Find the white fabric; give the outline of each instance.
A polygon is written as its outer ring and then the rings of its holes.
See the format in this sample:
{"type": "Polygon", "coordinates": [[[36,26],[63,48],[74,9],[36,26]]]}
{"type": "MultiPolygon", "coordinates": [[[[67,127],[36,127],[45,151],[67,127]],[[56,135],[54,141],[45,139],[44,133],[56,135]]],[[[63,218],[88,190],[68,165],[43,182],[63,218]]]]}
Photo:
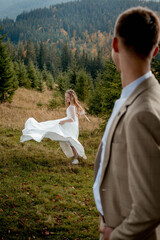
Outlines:
{"type": "Polygon", "coordinates": [[[37,122],[34,118],[30,118],[26,121],[24,130],[22,131],[23,133],[20,140],[22,142],[27,141],[32,139],[38,142],[39,142],[44,138],[50,138],[50,139],[55,141],[59,141],[61,147],[63,151],[68,158],[74,156],[73,153],[71,146],[73,146],[76,150],[79,156],[85,158],[86,160],[86,157],[83,146],[81,144],[78,140],[79,132],[79,123],[77,114],[76,107],[72,105],[70,105],[67,109],[66,111],[67,117],[61,119],[53,120],[42,122],[37,122]],[[68,119],[72,119],[72,122],[68,122],[62,125],[58,123],[63,120],[67,120],[68,119]]]}
{"type": "Polygon", "coordinates": [[[99,193],[101,175],[104,157],[107,139],[110,128],[112,123],[114,119],[121,107],[132,93],[136,88],[139,85],[145,80],[151,76],[152,76],[152,72],[150,70],[149,72],[145,74],[128,85],[123,89],[121,94],[120,99],[116,100],[111,116],[107,123],[104,134],[102,140],[102,148],[100,166],[97,175],[96,179],[93,186],[94,199],[95,199],[96,206],[99,212],[103,215],[103,211],[100,196],[100,191],[99,193]]]}

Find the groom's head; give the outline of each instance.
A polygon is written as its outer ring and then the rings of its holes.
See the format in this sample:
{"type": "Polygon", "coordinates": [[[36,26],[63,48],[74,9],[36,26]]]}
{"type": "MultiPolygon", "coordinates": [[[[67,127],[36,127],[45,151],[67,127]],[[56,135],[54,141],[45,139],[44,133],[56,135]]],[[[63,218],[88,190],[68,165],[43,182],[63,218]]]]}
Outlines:
{"type": "Polygon", "coordinates": [[[160,39],[160,21],[157,15],[152,11],[146,8],[138,7],[134,8],[132,8],[127,10],[120,15],[119,16],[116,22],[114,36],[118,38],[119,37],[124,45],[129,51],[133,52],[142,57],[146,57],[150,55],[151,53],[152,55],[155,53],[152,53],[158,44],[160,39]]]}

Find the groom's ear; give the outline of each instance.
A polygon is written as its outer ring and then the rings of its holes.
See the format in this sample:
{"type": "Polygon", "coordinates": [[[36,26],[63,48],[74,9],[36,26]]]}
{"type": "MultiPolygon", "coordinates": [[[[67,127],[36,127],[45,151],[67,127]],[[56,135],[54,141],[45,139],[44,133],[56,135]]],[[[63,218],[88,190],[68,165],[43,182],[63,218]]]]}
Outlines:
{"type": "Polygon", "coordinates": [[[118,38],[116,37],[114,37],[112,41],[112,47],[117,54],[119,52],[118,47],[118,38]]]}

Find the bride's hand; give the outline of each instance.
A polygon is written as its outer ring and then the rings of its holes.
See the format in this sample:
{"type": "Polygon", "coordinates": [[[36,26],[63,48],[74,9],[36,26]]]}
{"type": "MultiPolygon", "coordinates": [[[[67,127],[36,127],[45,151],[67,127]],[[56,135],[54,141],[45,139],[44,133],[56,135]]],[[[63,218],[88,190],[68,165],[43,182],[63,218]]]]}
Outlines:
{"type": "Polygon", "coordinates": [[[60,121],[59,124],[62,125],[66,122],[63,121],[60,121]]]}

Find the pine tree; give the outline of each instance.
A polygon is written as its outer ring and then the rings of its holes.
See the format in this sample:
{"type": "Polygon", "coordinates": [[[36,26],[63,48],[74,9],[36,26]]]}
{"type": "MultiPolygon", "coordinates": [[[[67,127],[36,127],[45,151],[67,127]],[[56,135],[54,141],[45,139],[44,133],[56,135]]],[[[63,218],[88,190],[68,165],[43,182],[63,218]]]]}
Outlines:
{"type": "Polygon", "coordinates": [[[45,63],[46,65],[48,53],[48,49],[45,43],[43,42],[41,42],[40,47],[39,53],[38,64],[40,69],[42,70],[44,65],[45,63]]]}
{"type": "Polygon", "coordinates": [[[120,76],[117,70],[116,71],[116,66],[111,61],[107,60],[106,65],[106,71],[103,73],[98,75],[97,79],[96,80],[96,85],[94,90],[88,102],[89,110],[90,113],[94,114],[98,114],[105,115],[105,118],[108,118],[113,108],[113,107],[115,100],[119,98],[121,90],[121,85],[120,76]]]}
{"type": "Polygon", "coordinates": [[[85,101],[85,102],[87,101],[91,91],[92,91],[93,87],[92,83],[92,79],[91,76],[88,75],[85,70],[81,69],[83,70],[79,70],[77,73],[76,83],[75,90],[78,96],[78,97],[81,101],[85,101]]]}
{"type": "Polygon", "coordinates": [[[65,44],[64,42],[62,50],[61,59],[62,70],[63,72],[67,71],[67,69],[71,66],[72,60],[72,55],[71,50],[66,42],[65,44]]]}
{"type": "Polygon", "coordinates": [[[31,86],[31,82],[29,81],[27,71],[26,66],[25,66],[23,61],[21,62],[20,60],[19,63],[15,63],[15,65],[18,65],[18,70],[16,66],[17,71],[16,69],[17,78],[19,83],[19,85],[21,88],[22,86],[26,88],[30,88],[31,86]]]}
{"type": "Polygon", "coordinates": [[[48,71],[50,71],[54,77],[58,74],[58,69],[60,68],[61,62],[59,54],[57,49],[55,45],[55,44],[52,43],[49,47],[48,52],[48,56],[47,67],[48,71]]]}
{"type": "Polygon", "coordinates": [[[48,88],[48,89],[52,90],[53,89],[53,85],[54,81],[52,74],[49,72],[48,71],[46,84],[48,88]]]}
{"type": "Polygon", "coordinates": [[[66,72],[64,73],[61,72],[58,76],[57,78],[58,88],[64,97],[64,95],[65,91],[70,88],[70,81],[67,73],[66,72]]]}
{"type": "Polygon", "coordinates": [[[52,74],[48,71],[47,70],[46,64],[45,66],[44,64],[42,74],[44,82],[45,81],[48,88],[48,89],[52,90],[53,89],[53,85],[54,81],[52,74]]]}
{"type": "Polygon", "coordinates": [[[36,69],[37,81],[37,85],[36,89],[41,92],[43,92],[44,88],[43,81],[43,76],[41,71],[37,68],[36,69]]]}
{"type": "Polygon", "coordinates": [[[43,74],[43,79],[46,83],[47,79],[48,72],[47,69],[46,64],[44,64],[43,67],[42,76],[43,74]]]}
{"type": "Polygon", "coordinates": [[[1,103],[7,101],[11,102],[12,101],[12,97],[14,93],[18,86],[17,79],[16,81],[15,74],[13,68],[13,64],[11,59],[7,50],[7,45],[3,43],[5,37],[0,35],[0,101],[1,103]]]}
{"type": "Polygon", "coordinates": [[[33,43],[32,43],[30,39],[27,43],[26,50],[25,48],[26,52],[25,64],[28,64],[30,60],[31,61],[32,61],[34,65],[38,63],[37,62],[35,50],[33,43]]]}
{"type": "Polygon", "coordinates": [[[37,88],[38,84],[38,79],[36,70],[34,65],[32,61],[29,61],[28,68],[27,66],[28,70],[27,68],[28,72],[28,77],[31,83],[31,88],[37,88]]]}
{"type": "Polygon", "coordinates": [[[17,55],[17,59],[20,60],[24,59],[24,49],[23,42],[20,42],[19,40],[18,44],[17,55]]]}

